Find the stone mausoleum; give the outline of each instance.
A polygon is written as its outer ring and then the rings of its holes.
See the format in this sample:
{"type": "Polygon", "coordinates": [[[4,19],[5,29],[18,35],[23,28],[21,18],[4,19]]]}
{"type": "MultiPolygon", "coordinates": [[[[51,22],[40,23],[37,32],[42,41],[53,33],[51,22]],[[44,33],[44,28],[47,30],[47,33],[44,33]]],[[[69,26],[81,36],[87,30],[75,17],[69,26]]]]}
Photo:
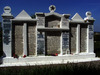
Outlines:
{"type": "Polygon", "coordinates": [[[3,21],[2,19],[3,33],[3,51],[5,56],[4,61],[5,62],[14,62],[14,61],[9,61],[11,60],[9,59],[14,60],[13,55],[15,55],[19,56],[19,60],[16,60],[15,62],[20,61],[32,61],[32,59],[34,59],[33,61],[42,59],[40,60],[52,61],[53,59],[55,60],[75,58],[93,58],[95,57],[94,48],[94,41],[93,43],[94,36],[93,38],[94,31],[93,27],[94,19],[95,18],[91,17],[91,12],[86,12],[86,16],[84,19],[77,13],[70,19],[69,20],[70,14],[60,14],[56,12],[55,13],[56,7],[53,5],[52,4],[49,8],[50,12],[48,13],[40,12],[36,12],[35,15],[36,16],[35,18],[31,18],[25,10],[22,10],[15,18],[11,13],[11,8],[8,6],[4,7],[4,12],[2,15],[3,21]],[[24,56],[27,58],[24,58],[22,57],[24,56]],[[23,60],[21,59],[23,58],[23,60]]]}

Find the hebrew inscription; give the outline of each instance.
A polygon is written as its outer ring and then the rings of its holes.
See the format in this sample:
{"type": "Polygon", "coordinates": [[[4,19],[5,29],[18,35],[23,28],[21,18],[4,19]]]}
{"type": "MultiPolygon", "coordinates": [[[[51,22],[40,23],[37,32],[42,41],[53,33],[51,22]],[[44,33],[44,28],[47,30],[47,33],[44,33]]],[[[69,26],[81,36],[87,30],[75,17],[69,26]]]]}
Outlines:
{"type": "Polygon", "coordinates": [[[3,22],[3,34],[4,32],[3,39],[5,44],[8,45],[10,42],[10,33],[11,27],[11,23],[10,19],[4,19],[3,22]]]}
{"type": "Polygon", "coordinates": [[[63,54],[66,54],[69,50],[69,33],[65,32],[63,32],[62,35],[62,46],[63,54]]]}

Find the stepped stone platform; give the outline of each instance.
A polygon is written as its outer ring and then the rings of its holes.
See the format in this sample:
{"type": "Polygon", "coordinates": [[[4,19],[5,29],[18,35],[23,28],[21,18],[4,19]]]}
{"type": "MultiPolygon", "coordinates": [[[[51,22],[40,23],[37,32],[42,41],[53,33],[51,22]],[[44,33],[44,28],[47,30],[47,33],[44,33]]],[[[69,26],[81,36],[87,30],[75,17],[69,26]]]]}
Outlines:
{"type": "Polygon", "coordinates": [[[72,63],[85,62],[96,61],[100,60],[100,58],[95,57],[95,54],[82,54],[78,55],[74,55],[60,56],[43,56],[29,57],[24,58],[20,57],[18,59],[16,58],[12,58],[14,57],[10,58],[6,57],[8,58],[4,58],[1,60],[3,64],[0,65],[0,67],[4,67],[17,66],[25,66],[40,65],[44,65],[57,64],[61,64],[72,63]]]}

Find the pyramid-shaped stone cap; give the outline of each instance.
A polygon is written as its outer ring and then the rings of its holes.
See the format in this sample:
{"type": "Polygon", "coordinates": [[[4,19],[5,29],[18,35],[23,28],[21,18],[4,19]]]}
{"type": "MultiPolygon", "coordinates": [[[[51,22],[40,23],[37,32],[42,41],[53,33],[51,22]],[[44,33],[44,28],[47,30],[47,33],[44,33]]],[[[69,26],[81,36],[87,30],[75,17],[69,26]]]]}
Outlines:
{"type": "Polygon", "coordinates": [[[32,19],[25,10],[23,10],[14,18],[17,19],[32,19]]]}
{"type": "Polygon", "coordinates": [[[84,20],[77,12],[71,19],[73,20],[71,21],[83,22],[84,22],[84,20]]]}

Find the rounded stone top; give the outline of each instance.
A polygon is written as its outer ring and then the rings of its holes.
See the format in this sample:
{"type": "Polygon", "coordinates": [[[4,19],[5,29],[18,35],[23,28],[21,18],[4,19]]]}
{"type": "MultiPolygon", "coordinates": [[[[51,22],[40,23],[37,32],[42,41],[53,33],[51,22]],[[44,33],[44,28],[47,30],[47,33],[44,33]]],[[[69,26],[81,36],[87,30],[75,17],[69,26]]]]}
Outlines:
{"type": "Polygon", "coordinates": [[[50,5],[49,8],[50,12],[54,12],[56,9],[55,5],[50,5]]]}
{"type": "Polygon", "coordinates": [[[87,11],[86,14],[87,17],[91,17],[92,13],[89,11],[87,11]]]}
{"type": "Polygon", "coordinates": [[[6,13],[10,13],[11,12],[11,8],[9,6],[5,6],[4,9],[5,14],[6,13]]]}

